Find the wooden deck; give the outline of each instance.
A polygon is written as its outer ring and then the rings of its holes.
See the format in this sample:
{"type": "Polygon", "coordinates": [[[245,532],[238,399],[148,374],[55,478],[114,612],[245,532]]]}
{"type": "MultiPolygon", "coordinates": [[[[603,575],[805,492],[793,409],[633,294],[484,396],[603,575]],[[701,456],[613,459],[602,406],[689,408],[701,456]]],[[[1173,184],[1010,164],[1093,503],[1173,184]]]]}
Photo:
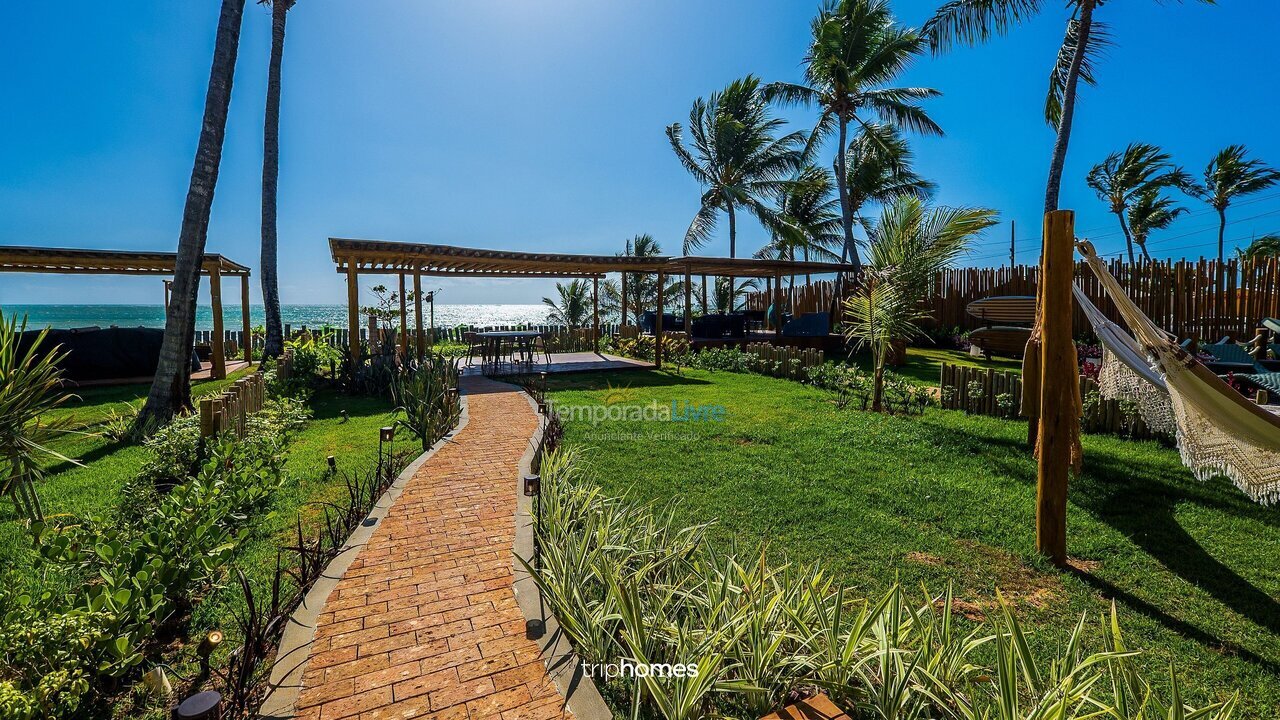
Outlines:
{"type": "Polygon", "coordinates": [[[535,372],[546,372],[550,374],[651,369],[655,367],[652,363],[609,354],[588,352],[576,352],[574,353],[552,353],[550,364],[543,362],[514,365],[510,363],[503,363],[496,368],[491,364],[482,364],[479,359],[463,359],[461,365],[464,375],[508,375],[535,372]]]}

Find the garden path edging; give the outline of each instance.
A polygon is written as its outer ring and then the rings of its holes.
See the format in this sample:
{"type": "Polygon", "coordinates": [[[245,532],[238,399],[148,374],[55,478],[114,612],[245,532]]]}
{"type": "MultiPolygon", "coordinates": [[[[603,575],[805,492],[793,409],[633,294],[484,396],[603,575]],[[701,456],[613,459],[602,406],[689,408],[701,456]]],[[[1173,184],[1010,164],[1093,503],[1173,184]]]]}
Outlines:
{"type": "MultiPolygon", "coordinates": [[[[513,563],[514,578],[513,589],[517,604],[527,621],[541,621],[544,635],[537,639],[548,674],[565,700],[565,705],[577,720],[612,720],[613,714],[603,699],[591,678],[585,675],[567,635],[560,626],[556,618],[543,602],[538,585],[520,563],[513,563]]],[[[538,405],[529,394],[521,391],[540,421],[520,462],[515,487],[516,499],[514,554],[532,563],[534,547],[534,520],[531,513],[534,501],[523,494],[523,477],[530,473],[548,423],[547,417],[538,412],[538,405]]]]}
{"type": "Polygon", "coordinates": [[[460,414],[458,425],[408,465],[382,495],[361,524],[355,529],[306,594],[298,607],[289,619],[279,644],[269,679],[267,695],[257,715],[263,720],[286,720],[295,717],[297,701],[302,688],[302,679],[310,659],[318,618],[323,612],[328,598],[368,540],[404,489],[420,468],[467,426],[469,419],[468,405],[465,392],[459,392],[460,414]],[[299,655],[300,659],[295,665],[285,660],[299,655]]]}

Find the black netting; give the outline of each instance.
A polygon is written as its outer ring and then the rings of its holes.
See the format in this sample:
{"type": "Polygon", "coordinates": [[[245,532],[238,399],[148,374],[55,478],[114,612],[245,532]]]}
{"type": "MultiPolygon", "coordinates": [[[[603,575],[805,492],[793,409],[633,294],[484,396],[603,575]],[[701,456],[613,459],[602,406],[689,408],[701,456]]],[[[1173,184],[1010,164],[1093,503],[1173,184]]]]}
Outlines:
{"type": "MultiPolygon", "coordinates": [[[[42,350],[59,346],[66,356],[60,365],[65,379],[79,382],[84,381],[149,377],[154,375],[157,367],[164,333],[163,329],[143,328],[86,328],[82,329],[50,329],[41,346],[42,350]]],[[[24,332],[19,341],[19,351],[24,354],[28,347],[38,339],[39,331],[24,332]]],[[[192,353],[192,371],[198,371],[201,365],[192,353]]]]}

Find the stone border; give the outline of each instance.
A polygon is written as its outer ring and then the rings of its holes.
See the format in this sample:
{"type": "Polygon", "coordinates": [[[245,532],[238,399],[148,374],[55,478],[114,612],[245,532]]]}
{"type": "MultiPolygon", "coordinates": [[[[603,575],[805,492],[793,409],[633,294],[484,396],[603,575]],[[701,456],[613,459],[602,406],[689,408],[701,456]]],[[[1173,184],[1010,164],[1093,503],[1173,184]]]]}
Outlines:
{"type": "Polygon", "coordinates": [[[296,716],[296,704],[302,688],[302,679],[308,665],[318,617],[323,613],[328,597],[406,486],[420,468],[468,425],[469,413],[465,393],[460,392],[460,417],[457,426],[407,466],[379,499],[362,523],[357,527],[309,590],[289,620],[280,641],[270,675],[267,694],[257,716],[264,720],[287,720],[296,716]],[[301,655],[301,660],[292,666],[285,659],[301,655]]]}
{"type": "MultiPolygon", "coordinates": [[[[519,563],[514,563],[514,578],[513,588],[517,603],[526,620],[541,622],[543,635],[537,637],[529,636],[540,644],[548,675],[556,685],[568,709],[577,720],[612,720],[614,716],[590,678],[583,673],[568,637],[561,628],[556,618],[544,604],[537,583],[519,563]]],[[[547,425],[547,418],[538,412],[537,402],[523,389],[517,388],[529,403],[538,419],[538,425],[520,462],[515,484],[516,502],[514,553],[527,561],[532,561],[534,546],[534,522],[531,513],[534,501],[523,494],[523,475],[530,473],[547,425]]]]}

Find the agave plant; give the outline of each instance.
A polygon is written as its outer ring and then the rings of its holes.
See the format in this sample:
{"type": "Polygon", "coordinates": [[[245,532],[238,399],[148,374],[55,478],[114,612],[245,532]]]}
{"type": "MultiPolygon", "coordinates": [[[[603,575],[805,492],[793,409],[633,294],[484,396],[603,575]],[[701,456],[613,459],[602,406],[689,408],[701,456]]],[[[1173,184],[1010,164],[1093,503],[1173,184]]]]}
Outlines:
{"type": "Polygon", "coordinates": [[[410,431],[418,438],[424,451],[447,433],[456,425],[460,411],[455,391],[459,375],[458,359],[436,355],[429,357],[424,363],[402,367],[391,383],[391,389],[397,412],[404,415],[395,422],[410,431]]]}
{"type": "Polygon", "coordinates": [[[27,327],[27,318],[6,317],[0,310],[0,495],[9,495],[21,516],[32,521],[42,519],[41,505],[36,490],[36,483],[45,475],[38,461],[44,456],[67,462],[76,463],[47,445],[53,437],[65,431],[70,418],[50,419],[47,414],[75,396],[61,392],[63,384],[59,363],[67,356],[58,347],[44,348],[48,330],[43,330],[23,349],[20,342],[27,327]]]}

